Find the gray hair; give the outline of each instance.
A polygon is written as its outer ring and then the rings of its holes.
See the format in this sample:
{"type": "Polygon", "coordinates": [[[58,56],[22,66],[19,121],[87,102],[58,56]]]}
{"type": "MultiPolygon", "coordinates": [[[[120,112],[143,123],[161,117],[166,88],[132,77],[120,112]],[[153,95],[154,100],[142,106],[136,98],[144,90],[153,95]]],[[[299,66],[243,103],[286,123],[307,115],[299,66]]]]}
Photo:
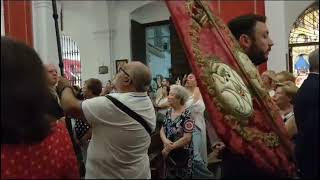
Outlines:
{"type": "Polygon", "coordinates": [[[311,72],[319,72],[319,48],[316,49],[312,52],[309,54],[310,73],[311,72]]]}
{"type": "Polygon", "coordinates": [[[175,97],[178,99],[180,99],[180,103],[181,105],[185,105],[185,104],[187,101],[189,97],[189,95],[188,90],[184,87],[180,85],[171,85],[170,88],[170,92],[171,90],[175,91],[175,97]]]}

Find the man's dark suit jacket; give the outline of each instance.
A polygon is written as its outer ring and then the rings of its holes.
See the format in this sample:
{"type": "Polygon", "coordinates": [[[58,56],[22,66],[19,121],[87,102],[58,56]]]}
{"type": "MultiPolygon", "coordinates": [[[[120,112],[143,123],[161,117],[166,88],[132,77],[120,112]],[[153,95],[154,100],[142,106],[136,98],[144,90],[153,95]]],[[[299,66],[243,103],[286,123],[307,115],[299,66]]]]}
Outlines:
{"type": "Polygon", "coordinates": [[[296,146],[295,151],[296,156],[298,165],[301,171],[301,178],[319,178],[319,133],[319,74],[309,74],[309,75],[300,88],[295,98],[294,105],[294,113],[298,131],[296,142],[296,146]]]}

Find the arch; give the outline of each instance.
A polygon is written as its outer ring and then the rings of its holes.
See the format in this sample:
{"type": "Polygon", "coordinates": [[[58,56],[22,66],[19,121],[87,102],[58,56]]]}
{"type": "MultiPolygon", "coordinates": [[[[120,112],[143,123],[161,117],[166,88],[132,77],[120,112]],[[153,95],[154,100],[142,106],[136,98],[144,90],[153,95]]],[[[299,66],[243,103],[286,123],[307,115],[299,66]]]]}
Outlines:
{"type": "Polygon", "coordinates": [[[289,47],[289,71],[293,73],[297,78],[298,82],[296,82],[296,85],[299,86],[301,85],[303,81],[307,76],[309,69],[304,67],[309,67],[308,66],[308,54],[314,50],[319,46],[319,2],[315,2],[312,4],[301,13],[293,24],[289,37],[289,43],[288,41],[289,47]],[[303,67],[299,67],[302,65],[303,67]]]}
{"type": "Polygon", "coordinates": [[[143,24],[160,21],[169,20],[170,15],[169,10],[168,10],[164,1],[152,1],[154,2],[149,2],[142,5],[130,12],[130,19],[134,20],[142,24],[143,24]]]}
{"type": "Polygon", "coordinates": [[[70,81],[72,85],[76,85],[80,87],[81,87],[81,63],[80,52],[79,48],[77,44],[70,36],[63,34],[61,36],[62,60],[63,58],[65,76],[70,81]]]}
{"type": "Polygon", "coordinates": [[[314,42],[319,42],[319,3],[315,2],[311,5],[301,14],[299,16],[293,24],[293,26],[290,32],[289,39],[289,44],[305,43],[314,42]],[[304,38],[299,38],[302,37],[304,38]]]}
{"type": "Polygon", "coordinates": [[[157,3],[153,1],[143,1],[140,5],[136,5],[138,6],[134,8],[130,13],[130,15],[136,13],[138,11],[139,11],[145,7],[150,4],[157,3]]]}

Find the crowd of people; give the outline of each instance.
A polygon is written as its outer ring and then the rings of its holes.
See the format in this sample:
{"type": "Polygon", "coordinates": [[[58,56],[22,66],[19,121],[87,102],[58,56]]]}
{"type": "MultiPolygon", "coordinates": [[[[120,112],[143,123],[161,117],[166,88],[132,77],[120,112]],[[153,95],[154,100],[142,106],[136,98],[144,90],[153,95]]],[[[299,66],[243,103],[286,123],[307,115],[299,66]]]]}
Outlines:
{"type": "MultiPolygon", "coordinates": [[[[236,177],[270,177],[267,171],[260,169],[245,157],[233,152],[217,137],[211,142],[207,142],[210,137],[207,125],[211,120],[205,116],[206,107],[196,80],[196,76],[191,72],[183,77],[182,81],[178,80],[170,84],[170,80],[160,75],[153,79],[149,68],[136,60],[121,67],[113,80],[108,81],[104,88],[100,79],[90,78],[84,82],[83,88],[72,86],[66,78],[58,76],[57,68],[51,64],[43,64],[35,50],[21,43],[6,37],[1,37],[1,119],[2,123],[1,162],[1,179],[14,178],[68,178],[72,179],[87,178],[152,179],[148,152],[152,135],[158,134],[163,144],[160,155],[164,158],[161,173],[163,178],[202,179],[214,179],[236,177]],[[217,157],[221,159],[221,177],[210,170],[208,156],[213,151],[217,157]]],[[[309,55],[310,74],[299,89],[295,84],[295,77],[288,71],[275,72],[271,70],[262,73],[263,87],[278,107],[288,134],[295,146],[295,160],[298,178],[312,178],[319,177],[319,133],[319,48],[309,55]]],[[[257,67],[268,60],[268,55],[274,42],[270,39],[266,22],[266,17],[257,15],[246,15],[235,18],[227,25],[243,50],[257,67]]]]}

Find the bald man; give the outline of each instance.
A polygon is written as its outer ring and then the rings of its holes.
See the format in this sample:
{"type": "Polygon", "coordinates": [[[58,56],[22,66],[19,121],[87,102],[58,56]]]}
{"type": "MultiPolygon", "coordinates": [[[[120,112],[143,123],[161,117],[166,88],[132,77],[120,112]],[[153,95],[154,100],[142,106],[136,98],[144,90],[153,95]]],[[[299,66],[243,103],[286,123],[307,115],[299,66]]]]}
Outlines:
{"type": "Polygon", "coordinates": [[[320,153],[319,144],[319,49],[317,49],[309,55],[310,72],[307,78],[303,83],[297,93],[295,97],[294,106],[294,112],[298,133],[296,139],[296,143],[295,150],[298,167],[300,168],[301,172],[301,179],[319,179],[319,151],[320,153]]]}
{"type": "MultiPolygon", "coordinates": [[[[58,83],[58,90],[61,94],[61,105],[64,110],[73,117],[85,120],[92,126],[92,138],[88,148],[86,166],[86,173],[85,178],[118,179],[150,179],[151,175],[149,163],[148,150],[151,139],[149,134],[144,126],[120,109],[110,100],[103,96],[98,97],[82,101],[77,100],[73,94],[69,83],[66,79],[61,78],[58,83]]],[[[117,74],[113,83],[117,93],[111,93],[110,96],[116,99],[136,113],[140,115],[149,128],[154,131],[156,123],[155,113],[152,102],[146,94],[151,82],[151,73],[148,67],[139,62],[131,62],[119,69],[119,73],[117,74]]]]}

